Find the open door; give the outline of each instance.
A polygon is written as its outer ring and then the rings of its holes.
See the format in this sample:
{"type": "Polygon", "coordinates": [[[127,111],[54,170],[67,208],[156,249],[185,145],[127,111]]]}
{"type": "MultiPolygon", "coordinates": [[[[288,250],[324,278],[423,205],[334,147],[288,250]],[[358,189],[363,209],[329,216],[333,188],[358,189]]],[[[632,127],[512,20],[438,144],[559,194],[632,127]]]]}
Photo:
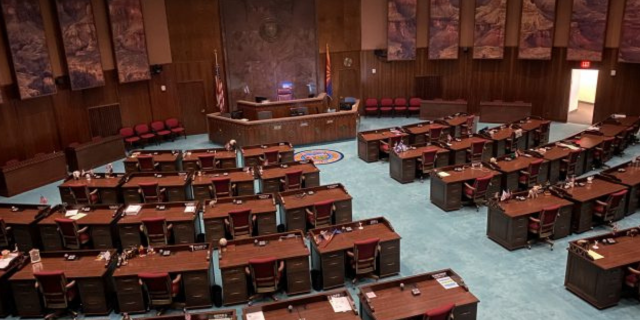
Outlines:
{"type": "Polygon", "coordinates": [[[586,124],[592,124],[593,122],[594,107],[597,85],[599,71],[590,69],[572,69],[570,100],[568,104],[567,122],[571,123],[586,124]]]}

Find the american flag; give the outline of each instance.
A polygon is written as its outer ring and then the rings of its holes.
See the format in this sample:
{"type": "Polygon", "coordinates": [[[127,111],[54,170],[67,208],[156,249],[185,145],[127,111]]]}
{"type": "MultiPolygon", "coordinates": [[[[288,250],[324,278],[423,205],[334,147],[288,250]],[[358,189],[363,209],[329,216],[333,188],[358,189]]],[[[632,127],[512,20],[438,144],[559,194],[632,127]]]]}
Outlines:
{"type": "Polygon", "coordinates": [[[222,78],[220,72],[220,66],[218,63],[217,54],[217,50],[215,53],[215,75],[216,95],[217,105],[221,113],[225,113],[226,111],[225,95],[224,90],[224,86],[222,82],[222,78]]]}

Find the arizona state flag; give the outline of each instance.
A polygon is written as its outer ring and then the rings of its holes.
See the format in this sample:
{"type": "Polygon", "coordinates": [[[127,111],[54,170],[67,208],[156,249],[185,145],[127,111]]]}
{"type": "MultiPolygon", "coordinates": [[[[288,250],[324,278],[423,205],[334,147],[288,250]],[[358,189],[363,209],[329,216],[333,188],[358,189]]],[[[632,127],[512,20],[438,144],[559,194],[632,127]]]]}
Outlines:
{"type": "Polygon", "coordinates": [[[326,45],[326,58],[325,79],[325,91],[327,95],[332,96],[332,90],[331,69],[331,64],[329,48],[328,43],[326,45]]]}

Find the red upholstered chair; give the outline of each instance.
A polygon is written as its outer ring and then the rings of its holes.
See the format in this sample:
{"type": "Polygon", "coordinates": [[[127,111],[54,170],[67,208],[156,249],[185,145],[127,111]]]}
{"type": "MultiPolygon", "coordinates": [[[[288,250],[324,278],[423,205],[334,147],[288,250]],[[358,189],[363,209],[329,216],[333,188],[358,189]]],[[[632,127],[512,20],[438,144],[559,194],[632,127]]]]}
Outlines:
{"type": "Polygon", "coordinates": [[[102,140],[102,136],[99,135],[97,136],[92,137],[92,142],[100,142],[102,140]]]}
{"type": "Polygon", "coordinates": [[[159,163],[155,162],[153,155],[145,154],[141,154],[137,156],[137,166],[139,171],[144,172],[152,172],[157,171],[157,169],[159,165],[159,163]]]}
{"type": "Polygon", "coordinates": [[[216,159],[215,154],[207,154],[205,155],[199,155],[198,158],[198,166],[200,170],[209,170],[214,169],[219,167],[220,161],[216,159]]]}
{"type": "Polygon", "coordinates": [[[605,166],[605,162],[611,159],[612,155],[614,139],[613,137],[606,137],[599,146],[595,148],[593,155],[593,161],[594,165],[598,168],[605,166]]]}
{"type": "Polygon", "coordinates": [[[373,98],[367,98],[365,102],[365,115],[374,115],[379,116],[379,110],[378,103],[377,99],[373,98]]]}
{"type": "Polygon", "coordinates": [[[140,226],[141,230],[144,234],[147,240],[147,244],[150,246],[161,246],[169,244],[169,240],[171,236],[172,224],[167,224],[165,217],[154,217],[152,218],[145,218],[141,219],[142,224],[140,226]]]}
{"type": "Polygon", "coordinates": [[[165,123],[162,121],[155,121],[150,124],[152,130],[160,139],[164,139],[172,136],[172,132],[166,128],[165,123]]]}
{"type": "Polygon", "coordinates": [[[463,124],[461,126],[461,135],[466,136],[470,135],[475,133],[473,127],[474,129],[475,116],[471,115],[470,114],[467,118],[467,121],[463,124]]]}
{"type": "Polygon", "coordinates": [[[393,115],[393,100],[390,98],[382,98],[380,102],[380,114],[383,115],[393,115]]]}
{"type": "Polygon", "coordinates": [[[1,217],[0,220],[0,248],[8,248],[12,244],[11,237],[11,227],[7,226],[5,222],[1,217]]]}
{"type": "Polygon", "coordinates": [[[293,93],[291,89],[292,88],[281,88],[277,89],[277,101],[289,101],[293,99],[293,93]]]}
{"type": "Polygon", "coordinates": [[[631,288],[631,289],[635,290],[636,293],[638,298],[640,298],[640,264],[635,264],[637,265],[627,267],[625,278],[625,284],[626,286],[631,288]]]}
{"type": "Polygon", "coordinates": [[[514,131],[509,138],[505,141],[505,145],[506,153],[511,154],[509,153],[514,153],[518,150],[518,146],[520,139],[523,139],[523,136],[517,137],[514,131]]]}
{"type": "Polygon", "coordinates": [[[622,209],[623,201],[628,191],[629,190],[625,189],[618,192],[611,194],[607,197],[606,202],[597,199],[593,209],[593,215],[599,218],[600,222],[607,224],[611,224],[615,217],[617,212],[622,209]]]}
{"type": "Polygon", "coordinates": [[[271,151],[267,151],[263,152],[263,155],[259,157],[259,158],[263,165],[276,164],[280,162],[281,156],[278,150],[269,150],[271,151]]]}
{"type": "Polygon", "coordinates": [[[554,234],[555,223],[559,214],[560,206],[556,204],[556,206],[547,207],[542,210],[537,218],[529,217],[529,224],[528,229],[529,233],[535,237],[528,241],[528,248],[531,249],[533,243],[539,241],[537,240],[542,240],[550,245],[550,250],[554,250],[553,249],[554,242],[550,239],[554,234]]]}
{"type": "Polygon", "coordinates": [[[53,221],[55,221],[58,230],[61,236],[62,244],[65,249],[78,250],[89,243],[91,238],[89,233],[88,226],[86,226],[80,229],[77,224],[75,220],[63,218],[57,218],[53,221]]]}
{"type": "Polygon", "coordinates": [[[434,143],[440,140],[441,138],[444,127],[439,125],[432,125],[429,130],[429,132],[426,136],[427,141],[431,143],[434,143]]]}
{"type": "Polygon", "coordinates": [[[210,190],[211,196],[215,199],[225,197],[232,197],[235,193],[236,185],[231,183],[231,179],[227,177],[217,177],[211,179],[211,183],[210,190]]]}
{"type": "Polygon", "coordinates": [[[396,115],[405,114],[408,118],[408,114],[407,112],[408,108],[407,103],[407,99],[405,98],[395,98],[394,101],[394,108],[393,112],[395,116],[396,115]]]}
{"type": "MultiPolygon", "coordinates": [[[[535,146],[539,146],[546,143],[547,136],[550,129],[550,122],[543,122],[534,132],[534,142],[535,146]]],[[[531,147],[533,146],[528,146],[531,147]]]]}
{"type": "Polygon", "coordinates": [[[423,320],[453,320],[454,318],[453,314],[455,306],[456,305],[452,303],[444,305],[428,310],[423,317],[423,320]]]}
{"type": "Polygon", "coordinates": [[[487,197],[487,192],[491,181],[494,175],[490,174],[489,175],[476,179],[472,186],[467,183],[464,183],[464,196],[472,203],[476,206],[477,211],[479,211],[479,206],[486,203],[487,197]]]}
{"type": "Polygon", "coordinates": [[[165,309],[171,306],[175,297],[181,292],[181,274],[179,274],[172,280],[169,274],[165,272],[159,272],[155,273],[142,273],[138,274],[139,282],[147,295],[148,306],[157,309],[157,315],[164,313],[165,309]]]}
{"type": "Polygon", "coordinates": [[[177,118],[170,118],[165,121],[165,123],[167,127],[175,136],[182,135],[183,135],[186,140],[186,132],[184,128],[177,118]]]}
{"type": "Polygon", "coordinates": [[[332,223],[333,216],[336,210],[336,207],[333,200],[325,200],[327,201],[316,202],[312,207],[312,209],[306,208],[307,218],[309,224],[315,228],[330,226],[332,223]]]}
{"type": "Polygon", "coordinates": [[[528,167],[527,171],[520,171],[519,184],[527,189],[532,187],[538,183],[539,172],[544,161],[543,159],[538,159],[531,162],[528,167]]]}
{"type": "Polygon", "coordinates": [[[133,128],[127,127],[125,127],[120,129],[120,134],[124,141],[126,146],[129,148],[133,148],[136,143],[140,142],[140,137],[136,136],[135,132],[134,132],[133,128]]]}
{"type": "Polygon", "coordinates": [[[347,255],[351,258],[351,265],[355,274],[352,283],[355,284],[359,277],[368,276],[375,279],[379,277],[375,274],[377,267],[377,259],[380,249],[379,243],[381,239],[377,238],[371,238],[364,240],[355,242],[352,251],[347,251],[347,255]]]}
{"type": "Polygon", "coordinates": [[[562,159],[560,171],[563,173],[563,179],[567,179],[569,177],[573,175],[576,175],[577,171],[576,170],[578,162],[579,157],[581,153],[581,149],[571,150],[567,158],[563,159],[562,159]]]}
{"type": "Polygon", "coordinates": [[[160,188],[157,182],[142,182],[138,184],[138,191],[141,196],[142,202],[144,203],[163,202],[165,198],[165,194],[166,190],[165,188],[160,188]]]}
{"type": "Polygon", "coordinates": [[[469,162],[481,162],[483,157],[483,155],[485,148],[486,141],[476,141],[471,144],[471,148],[467,150],[467,157],[469,162]]]}
{"type": "Polygon", "coordinates": [[[224,220],[229,232],[234,240],[248,238],[253,235],[253,226],[256,220],[256,216],[251,214],[251,209],[241,209],[228,212],[228,218],[224,220]]]}
{"type": "Polygon", "coordinates": [[[74,199],[76,204],[95,204],[99,202],[99,198],[98,189],[90,190],[86,183],[80,183],[69,186],[70,193],[74,199]]]}
{"type": "Polygon", "coordinates": [[[152,140],[156,139],[156,135],[152,132],[147,124],[139,124],[134,127],[134,129],[136,133],[141,139],[145,144],[147,144],[152,140]]]}
{"type": "Polygon", "coordinates": [[[417,159],[419,163],[418,169],[420,170],[420,177],[422,180],[426,174],[428,176],[435,167],[437,157],[437,153],[438,149],[434,148],[431,148],[424,150],[421,157],[417,159]]]}
{"type": "Polygon", "coordinates": [[[412,97],[409,101],[408,114],[411,115],[415,114],[419,114],[420,112],[421,99],[416,97],[412,97]]]}
{"type": "Polygon", "coordinates": [[[288,190],[301,189],[302,187],[303,182],[304,178],[303,171],[301,170],[293,170],[295,171],[290,171],[285,173],[285,177],[284,179],[280,179],[281,184],[284,188],[283,187],[284,191],[288,190]]]}
{"type": "Polygon", "coordinates": [[[58,270],[54,271],[48,271],[34,272],[33,275],[36,280],[35,287],[40,292],[42,299],[45,308],[50,309],[54,312],[46,316],[45,319],[51,319],[59,317],[69,312],[75,318],[78,313],[71,309],[72,305],[76,300],[79,295],[75,280],[69,282],[66,277],[64,271],[58,270]]]}
{"type": "Polygon", "coordinates": [[[379,148],[382,156],[383,155],[387,159],[389,155],[394,146],[400,142],[402,138],[402,136],[398,135],[390,137],[386,140],[388,141],[382,140],[379,141],[379,148]]]}
{"type": "Polygon", "coordinates": [[[250,299],[249,306],[259,297],[267,294],[275,301],[279,300],[274,295],[278,290],[280,281],[284,267],[284,261],[280,261],[280,264],[275,257],[266,257],[268,258],[254,259],[249,259],[249,266],[245,268],[245,271],[251,278],[254,295],[250,299]]]}

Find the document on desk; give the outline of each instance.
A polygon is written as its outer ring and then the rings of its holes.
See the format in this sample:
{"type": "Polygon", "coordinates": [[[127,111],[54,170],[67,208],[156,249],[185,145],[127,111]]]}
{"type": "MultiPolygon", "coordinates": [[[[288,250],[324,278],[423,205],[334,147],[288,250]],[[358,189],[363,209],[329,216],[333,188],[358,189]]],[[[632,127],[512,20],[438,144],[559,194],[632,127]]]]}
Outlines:
{"type": "Polygon", "coordinates": [[[257,311],[259,312],[254,312],[246,314],[246,319],[249,320],[265,320],[265,317],[262,311],[257,311]]]}
{"type": "Polygon", "coordinates": [[[346,297],[329,297],[329,301],[335,313],[345,312],[352,311],[352,308],[349,299],[346,297]]]}
{"type": "Polygon", "coordinates": [[[83,213],[79,213],[70,217],[69,218],[73,220],[78,220],[88,215],[83,213]]]}
{"type": "Polygon", "coordinates": [[[438,175],[440,177],[446,177],[450,176],[450,174],[446,172],[442,171],[444,172],[439,172],[438,175]]]}
{"type": "Polygon", "coordinates": [[[196,209],[196,207],[192,205],[188,206],[186,206],[184,212],[187,213],[195,213],[196,209]]]}
{"type": "Polygon", "coordinates": [[[459,286],[454,280],[449,277],[444,277],[436,279],[440,284],[441,285],[447,290],[459,287],[459,286]]]}
{"type": "Polygon", "coordinates": [[[74,216],[78,214],[78,210],[77,209],[75,210],[68,210],[65,212],[65,216],[66,218],[74,216]]]}
{"type": "Polygon", "coordinates": [[[142,208],[142,206],[140,205],[129,205],[125,210],[125,214],[128,215],[137,215],[140,211],[142,208]]]}
{"type": "Polygon", "coordinates": [[[0,260],[0,269],[4,270],[5,269],[8,267],[13,260],[14,259],[19,255],[17,254],[12,253],[1,259],[0,260]]]}
{"type": "Polygon", "coordinates": [[[592,250],[589,250],[588,253],[594,260],[598,260],[603,258],[605,257],[592,250]]]}

